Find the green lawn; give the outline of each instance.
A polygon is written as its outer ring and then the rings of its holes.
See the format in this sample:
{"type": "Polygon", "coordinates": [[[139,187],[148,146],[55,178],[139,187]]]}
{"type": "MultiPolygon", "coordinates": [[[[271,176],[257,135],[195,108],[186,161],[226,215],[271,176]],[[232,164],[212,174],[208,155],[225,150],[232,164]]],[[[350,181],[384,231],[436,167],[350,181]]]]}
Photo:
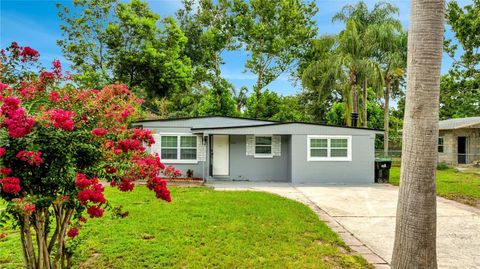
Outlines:
{"type": "MultiPolygon", "coordinates": [[[[342,241],[307,207],[302,204],[272,194],[253,192],[219,192],[204,188],[172,188],[173,201],[169,204],[155,199],[153,194],[143,187],[138,187],[133,193],[120,193],[115,189],[107,188],[106,192],[109,202],[115,205],[122,204],[130,213],[129,217],[122,219],[112,219],[110,212],[101,220],[90,220],[80,232],[79,239],[83,241],[74,260],[75,268],[371,268],[362,257],[352,255],[346,250],[342,241]]],[[[19,247],[19,236],[10,230],[8,238],[0,239],[0,268],[21,268],[21,253],[19,247]]]]}
{"type": "MultiPolygon", "coordinates": [[[[444,170],[437,170],[437,192],[439,196],[454,200],[473,206],[480,208],[480,175],[479,175],[472,171],[461,172],[452,168],[444,170]]],[[[392,167],[390,173],[390,183],[394,185],[399,185],[400,171],[400,167],[392,167]]]]}

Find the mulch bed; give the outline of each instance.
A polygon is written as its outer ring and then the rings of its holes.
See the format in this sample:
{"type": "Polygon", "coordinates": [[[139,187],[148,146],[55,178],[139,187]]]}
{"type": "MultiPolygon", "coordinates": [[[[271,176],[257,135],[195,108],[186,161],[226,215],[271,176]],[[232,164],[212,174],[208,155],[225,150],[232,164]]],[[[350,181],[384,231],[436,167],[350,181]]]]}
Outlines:
{"type": "Polygon", "coordinates": [[[166,180],[168,185],[177,186],[200,186],[204,183],[202,178],[193,177],[189,178],[187,177],[184,177],[180,178],[162,178],[162,179],[166,180]]]}

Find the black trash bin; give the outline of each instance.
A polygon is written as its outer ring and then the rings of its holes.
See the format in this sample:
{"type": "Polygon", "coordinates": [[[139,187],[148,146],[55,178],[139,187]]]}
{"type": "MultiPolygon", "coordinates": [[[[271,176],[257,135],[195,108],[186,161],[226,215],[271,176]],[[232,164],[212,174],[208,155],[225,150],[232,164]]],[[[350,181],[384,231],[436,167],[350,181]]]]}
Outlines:
{"type": "Polygon", "coordinates": [[[389,174],[392,162],[391,159],[376,159],[375,162],[375,183],[388,183],[389,181],[389,174]]]}

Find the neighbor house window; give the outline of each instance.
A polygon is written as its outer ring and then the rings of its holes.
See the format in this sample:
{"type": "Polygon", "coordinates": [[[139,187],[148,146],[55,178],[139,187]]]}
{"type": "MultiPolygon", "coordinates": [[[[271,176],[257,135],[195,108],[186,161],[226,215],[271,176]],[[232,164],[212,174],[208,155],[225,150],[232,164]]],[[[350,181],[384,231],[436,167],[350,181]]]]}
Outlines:
{"type": "Polygon", "coordinates": [[[197,137],[189,135],[163,135],[160,137],[161,153],[161,159],[165,161],[180,161],[178,162],[187,161],[196,161],[197,157],[197,137]]]}
{"type": "Polygon", "coordinates": [[[308,136],[308,161],[351,161],[351,136],[308,136]]]}
{"type": "Polygon", "coordinates": [[[272,157],[272,137],[270,136],[256,136],[255,139],[255,156],[258,157],[272,157]]]}
{"type": "Polygon", "coordinates": [[[439,153],[443,153],[444,151],[444,141],[443,137],[439,137],[438,140],[438,151],[439,153]]]}

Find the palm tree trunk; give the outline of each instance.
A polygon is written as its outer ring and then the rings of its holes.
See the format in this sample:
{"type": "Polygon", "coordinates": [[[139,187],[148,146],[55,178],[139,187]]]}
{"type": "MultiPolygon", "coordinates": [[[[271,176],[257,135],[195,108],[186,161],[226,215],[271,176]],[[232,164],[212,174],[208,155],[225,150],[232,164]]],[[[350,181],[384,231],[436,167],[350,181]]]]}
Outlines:
{"type": "Polygon", "coordinates": [[[368,102],[368,79],[366,78],[364,79],[363,90],[363,127],[366,128],[368,127],[367,122],[368,113],[367,115],[368,102]]]}
{"type": "MultiPolygon", "coordinates": [[[[356,81],[356,75],[355,71],[351,71],[350,74],[350,90],[352,98],[352,114],[355,113],[358,115],[358,96],[356,86],[357,86],[356,81]]],[[[352,126],[354,125],[353,121],[354,121],[352,118],[350,126],[352,126]]]]}
{"type": "Polygon", "coordinates": [[[384,103],[384,152],[384,156],[388,157],[389,145],[389,102],[390,94],[391,80],[388,78],[386,78],[385,83],[384,103]]]}
{"type": "Polygon", "coordinates": [[[392,262],[392,269],[415,268],[437,268],[436,248],[436,173],[438,126],[440,71],[442,54],[444,23],[444,0],[412,0],[410,24],[408,39],[408,53],[407,70],[408,74],[406,103],[404,121],[400,188],[397,212],[395,238],[392,262]]]}

